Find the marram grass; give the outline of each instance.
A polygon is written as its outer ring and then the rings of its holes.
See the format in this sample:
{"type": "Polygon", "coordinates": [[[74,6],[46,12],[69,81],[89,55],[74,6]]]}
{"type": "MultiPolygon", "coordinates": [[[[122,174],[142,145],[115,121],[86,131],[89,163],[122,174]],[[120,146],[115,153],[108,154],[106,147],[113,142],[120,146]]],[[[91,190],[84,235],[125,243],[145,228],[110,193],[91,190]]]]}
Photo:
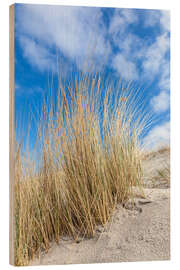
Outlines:
{"type": "Polygon", "coordinates": [[[36,159],[23,154],[23,148],[18,145],[16,153],[15,178],[15,242],[15,265],[27,265],[34,256],[38,256],[42,250],[48,251],[50,244],[54,240],[58,243],[64,235],[71,236],[76,240],[80,237],[93,237],[96,225],[104,225],[110,218],[117,204],[125,201],[133,196],[132,191],[133,186],[141,186],[142,171],[141,166],[141,154],[139,142],[139,137],[146,122],[146,117],[143,113],[142,106],[138,107],[138,96],[129,85],[124,86],[120,83],[115,86],[102,80],[100,76],[94,77],[81,75],[80,77],[75,76],[70,83],[59,81],[59,91],[55,107],[52,99],[44,103],[38,132],[37,141],[34,152],[39,151],[39,160],[37,169],[36,159]]]}

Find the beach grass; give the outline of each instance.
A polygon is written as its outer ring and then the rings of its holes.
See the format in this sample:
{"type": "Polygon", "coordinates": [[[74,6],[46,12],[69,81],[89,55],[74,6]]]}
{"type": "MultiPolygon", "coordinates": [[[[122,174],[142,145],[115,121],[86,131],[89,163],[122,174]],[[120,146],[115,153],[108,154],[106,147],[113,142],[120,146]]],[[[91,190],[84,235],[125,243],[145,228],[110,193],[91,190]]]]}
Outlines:
{"type": "Polygon", "coordinates": [[[43,251],[48,252],[52,241],[60,242],[63,236],[70,236],[76,241],[81,237],[94,237],[96,225],[106,225],[118,203],[123,203],[133,196],[133,186],[142,188],[142,169],[141,164],[142,156],[139,137],[147,121],[146,116],[143,112],[143,107],[139,100],[139,94],[131,85],[120,82],[116,85],[104,81],[100,75],[75,75],[69,83],[59,79],[58,93],[55,106],[51,97],[44,102],[37,134],[37,141],[32,152],[38,154],[38,159],[35,154],[29,153],[21,144],[17,144],[16,150],[15,171],[15,214],[14,219],[15,227],[15,265],[27,265],[34,256],[38,256],[43,251]]]}

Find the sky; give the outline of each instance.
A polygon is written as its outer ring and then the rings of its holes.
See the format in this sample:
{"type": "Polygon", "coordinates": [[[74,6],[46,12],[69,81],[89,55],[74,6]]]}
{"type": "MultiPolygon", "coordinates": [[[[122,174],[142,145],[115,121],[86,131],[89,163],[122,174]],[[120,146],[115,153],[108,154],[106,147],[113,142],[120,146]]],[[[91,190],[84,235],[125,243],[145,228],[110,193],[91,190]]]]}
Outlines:
{"type": "Polygon", "coordinates": [[[56,83],[57,69],[65,79],[75,70],[85,72],[88,67],[84,64],[88,58],[88,63],[93,63],[92,72],[105,72],[113,78],[122,78],[128,81],[132,81],[145,88],[144,94],[144,98],[148,100],[147,105],[149,110],[158,120],[151,128],[143,139],[145,144],[149,148],[165,144],[169,144],[170,136],[170,12],[163,10],[135,9],[106,8],[92,7],[76,7],[64,6],[21,4],[15,4],[15,119],[19,126],[28,124],[27,117],[30,107],[36,119],[36,114],[45,94],[50,86],[52,75],[56,83]]]}

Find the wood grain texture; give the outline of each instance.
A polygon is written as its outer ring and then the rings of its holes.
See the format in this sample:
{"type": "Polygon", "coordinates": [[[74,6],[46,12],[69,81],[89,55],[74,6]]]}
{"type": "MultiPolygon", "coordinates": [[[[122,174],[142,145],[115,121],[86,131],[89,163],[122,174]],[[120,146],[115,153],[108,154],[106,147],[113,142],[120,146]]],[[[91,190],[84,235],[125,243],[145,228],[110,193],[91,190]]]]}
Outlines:
{"type": "Polygon", "coordinates": [[[10,264],[14,265],[15,260],[14,259],[14,205],[14,188],[15,166],[15,162],[14,141],[14,91],[15,87],[14,60],[14,9],[14,5],[9,6],[9,195],[10,201],[9,206],[10,204],[9,215],[10,213],[9,222],[10,222],[9,227],[9,260],[10,264]]]}

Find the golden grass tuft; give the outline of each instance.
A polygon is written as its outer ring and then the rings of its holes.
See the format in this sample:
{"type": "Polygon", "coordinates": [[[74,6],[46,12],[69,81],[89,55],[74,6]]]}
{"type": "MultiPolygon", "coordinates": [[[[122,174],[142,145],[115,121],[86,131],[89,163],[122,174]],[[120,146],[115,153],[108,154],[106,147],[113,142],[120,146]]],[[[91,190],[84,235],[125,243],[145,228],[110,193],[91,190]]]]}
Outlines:
{"type": "Polygon", "coordinates": [[[58,243],[63,235],[68,235],[77,240],[79,236],[84,237],[93,237],[95,233],[95,227],[99,224],[104,225],[110,218],[117,203],[121,203],[133,196],[133,186],[141,187],[141,179],[142,175],[141,162],[142,157],[139,145],[139,136],[146,121],[145,117],[137,107],[136,99],[129,86],[125,87],[122,84],[114,97],[114,86],[109,83],[104,83],[100,76],[93,78],[89,75],[81,75],[66,85],[60,79],[56,110],[50,98],[48,103],[44,104],[37,140],[40,161],[38,169],[35,158],[23,155],[23,148],[19,147],[16,152],[15,191],[15,265],[27,265],[30,259],[39,254],[43,249],[47,252],[53,239],[58,243]]]}

